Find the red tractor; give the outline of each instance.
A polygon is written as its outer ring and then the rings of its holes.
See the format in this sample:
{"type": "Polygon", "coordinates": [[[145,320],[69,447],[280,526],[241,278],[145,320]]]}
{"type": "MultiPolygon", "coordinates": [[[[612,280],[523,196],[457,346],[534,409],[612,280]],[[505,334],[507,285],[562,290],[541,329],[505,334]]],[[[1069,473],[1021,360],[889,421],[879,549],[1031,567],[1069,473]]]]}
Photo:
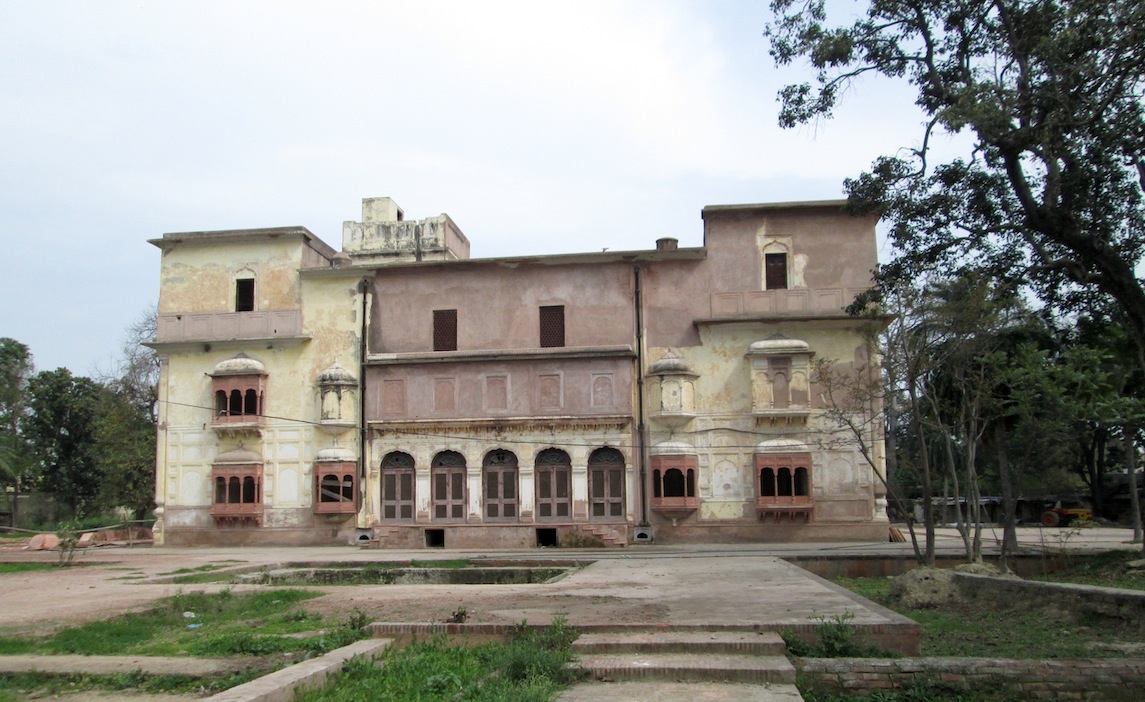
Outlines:
{"type": "Polygon", "coordinates": [[[1062,507],[1060,502],[1044,511],[1041,517],[1041,524],[1045,527],[1051,527],[1066,526],[1077,520],[1091,520],[1093,515],[1091,509],[1078,507],[1070,508],[1062,507]]]}

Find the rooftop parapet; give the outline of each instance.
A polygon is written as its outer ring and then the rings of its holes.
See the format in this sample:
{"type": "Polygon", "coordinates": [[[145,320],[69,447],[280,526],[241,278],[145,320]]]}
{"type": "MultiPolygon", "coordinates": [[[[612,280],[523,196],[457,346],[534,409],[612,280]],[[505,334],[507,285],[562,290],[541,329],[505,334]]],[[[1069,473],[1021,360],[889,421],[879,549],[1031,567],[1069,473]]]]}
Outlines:
{"type": "Polygon", "coordinates": [[[453,221],[445,214],[420,220],[406,221],[402,210],[390,197],[363,199],[361,222],[347,221],[343,223],[343,252],[348,254],[358,263],[378,263],[435,260],[456,260],[469,259],[471,244],[453,221]]]}

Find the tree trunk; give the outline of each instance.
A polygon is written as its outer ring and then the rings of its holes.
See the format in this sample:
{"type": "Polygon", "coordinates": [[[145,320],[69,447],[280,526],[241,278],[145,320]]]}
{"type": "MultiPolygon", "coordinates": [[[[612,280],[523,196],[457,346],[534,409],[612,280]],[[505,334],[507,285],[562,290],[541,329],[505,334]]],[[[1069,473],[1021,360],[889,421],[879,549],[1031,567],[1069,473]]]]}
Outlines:
{"type": "Polygon", "coordinates": [[[1133,542],[1143,542],[1142,518],[1138,490],[1138,482],[1136,472],[1136,443],[1134,439],[1136,433],[1133,428],[1126,426],[1123,431],[1125,454],[1125,465],[1127,473],[1127,482],[1129,491],[1132,521],[1134,531],[1133,542]]]}
{"type": "Polygon", "coordinates": [[[1006,444],[1006,431],[1003,423],[1000,421],[995,424],[995,438],[997,449],[997,460],[999,471],[999,478],[1003,502],[1003,536],[1001,548],[1001,561],[1004,569],[1009,571],[1008,560],[1009,554],[1017,550],[1016,527],[1016,501],[1014,497],[1006,444]]]}

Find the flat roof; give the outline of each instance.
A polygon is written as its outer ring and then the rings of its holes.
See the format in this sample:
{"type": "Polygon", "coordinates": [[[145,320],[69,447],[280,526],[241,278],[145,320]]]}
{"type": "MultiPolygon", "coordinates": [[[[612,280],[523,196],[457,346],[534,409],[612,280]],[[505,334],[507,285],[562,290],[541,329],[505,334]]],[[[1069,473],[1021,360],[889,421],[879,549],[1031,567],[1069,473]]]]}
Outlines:
{"type": "Polygon", "coordinates": [[[217,243],[239,243],[249,241],[294,237],[302,238],[323,254],[330,257],[339,252],[303,226],[287,226],[285,227],[257,228],[165,233],[161,238],[149,239],[148,243],[165,250],[181,244],[200,245],[209,245],[217,243]]]}
{"type": "Polygon", "coordinates": [[[702,219],[711,214],[761,212],[791,209],[835,209],[844,207],[849,202],[845,199],[831,199],[833,200],[796,201],[769,203],[742,204],[726,205],[709,205],[704,207],[701,212],[702,219]]]}

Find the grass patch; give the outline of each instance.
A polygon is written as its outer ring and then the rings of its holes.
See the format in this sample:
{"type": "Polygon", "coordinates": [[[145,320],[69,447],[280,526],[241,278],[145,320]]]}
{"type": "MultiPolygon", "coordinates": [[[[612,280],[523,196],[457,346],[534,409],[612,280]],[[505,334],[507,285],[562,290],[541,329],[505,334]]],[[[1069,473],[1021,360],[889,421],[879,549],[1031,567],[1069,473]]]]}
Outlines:
{"type": "Polygon", "coordinates": [[[180,675],[150,675],[140,672],[105,675],[74,674],[18,673],[0,674],[0,702],[39,698],[53,698],[83,690],[128,691],[156,694],[212,694],[249,681],[265,673],[261,670],[252,670],[209,678],[180,675]]]}
{"type": "Polygon", "coordinates": [[[322,595],[313,591],[290,589],[248,593],[182,594],[160,601],[159,606],[149,612],[128,614],[63,630],[46,637],[0,637],[0,655],[27,653],[50,654],[193,656],[210,657],[237,655],[255,656],[294,652],[321,654],[364,637],[363,633],[344,622],[329,622],[319,615],[304,612],[297,607],[298,603],[322,595]],[[314,631],[320,627],[321,631],[305,637],[290,637],[285,635],[314,631]]]}
{"type": "Polygon", "coordinates": [[[857,628],[851,624],[855,614],[849,612],[833,617],[819,617],[814,619],[818,622],[815,632],[815,642],[807,642],[798,638],[789,630],[781,632],[789,654],[799,657],[828,658],[884,658],[899,657],[897,653],[859,639],[857,628]]]}
{"type": "Polygon", "coordinates": [[[50,570],[56,568],[55,564],[34,562],[26,562],[16,563],[10,562],[8,563],[0,563],[0,574],[17,573],[36,571],[50,570]]]}
{"type": "Polygon", "coordinates": [[[805,702],[1024,702],[1028,698],[1002,690],[970,690],[954,684],[941,681],[922,680],[916,681],[908,687],[898,690],[880,690],[870,695],[824,694],[815,692],[800,678],[796,683],[805,702]]]}
{"type": "Polygon", "coordinates": [[[1145,555],[1139,550],[1114,550],[1099,553],[1073,554],[1068,557],[1065,567],[1053,573],[1029,578],[1033,580],[1047,582],[1060,582],[1139,590],[1145,590],[1145,571],[1126,569],[1127,562],[1145,559],[1145,555]]]}
{"type": "Polygon", "coordinates": [[[228,566],[211,563],[194,567],[175,569],[177,570],[159,573],[158,575],[173,575],[216,571],[228,566]]]}
{"type": "Polygon", "coordinates": [[[471,567],[472,563],[469,559],[443,559],[441,560],[410,560],[410,567],[419,568],[458,569],[471,567]]]}
{"type": "Polygon", "coordinates": [[[890,578],[839,578],[836,583],[918,622],[921,635],[920,648],[922,656],[966,656],[1028,659],[1049,658],[1121,657],[1126,654],[1103,649],[1099,645],[1143,641],[1140,634],[1129,630],[1119,631],[1106,627],[1093,627],[1069,623],[1039,612],[992,610],[979,616],[969,616],[963,607],[945,607],[929,609],[912,609],[890,605],[887,597],[891,583],[890,578]]]}
{"type": "Polygon", "coordinates": [[[486,644],[470,648],[446,645],[440,640],[387,650],[383,655],[385,665],[380,667],[370,662],[355,661],[347,665],[340,674],[332,677],[323,688],[305,693],[295,699],[299,702],[355,702],[366,699],[416,700],[430,702],[462,699],[477,702],[539,702],[552,699],[558,692],[581,677],[581,672],[569,666],[573,659],[570,645],[577,633],[559,619],[551,626],[538,632],[522,627],[509,643],[486,644]]]}

